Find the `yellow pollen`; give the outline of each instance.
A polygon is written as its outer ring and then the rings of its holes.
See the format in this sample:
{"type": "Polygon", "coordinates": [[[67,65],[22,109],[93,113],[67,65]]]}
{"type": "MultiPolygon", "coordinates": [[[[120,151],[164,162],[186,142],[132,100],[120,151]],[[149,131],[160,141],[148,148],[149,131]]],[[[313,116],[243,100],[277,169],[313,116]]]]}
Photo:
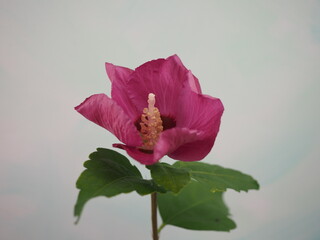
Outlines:
{"type": "Polygon", "coordinates": [[[144,108],[141,116],[141,120],[140,124],[141,128],[140,133],[142,138],[143,144],[142,149],[147,150],[153,150],[153,149],[155,145],[158,140],[160,134],[163,130],[162,122],[161,117],[159,110],[155,106],[155,96],[153,93],[149,93],[148,98],[148,108],[144,108]]]}

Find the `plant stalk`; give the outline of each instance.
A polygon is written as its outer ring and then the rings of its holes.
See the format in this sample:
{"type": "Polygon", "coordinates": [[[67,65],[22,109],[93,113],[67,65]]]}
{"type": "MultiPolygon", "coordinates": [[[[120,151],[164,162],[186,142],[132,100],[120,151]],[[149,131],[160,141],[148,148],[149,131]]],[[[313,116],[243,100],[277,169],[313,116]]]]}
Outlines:
{"type": "Polygon", "coordinates": [[[155,192],[151,194],[151,210],[152,226],[153,240],[159,240],[158,230],[157,223],[157,193],[155,192]]]}

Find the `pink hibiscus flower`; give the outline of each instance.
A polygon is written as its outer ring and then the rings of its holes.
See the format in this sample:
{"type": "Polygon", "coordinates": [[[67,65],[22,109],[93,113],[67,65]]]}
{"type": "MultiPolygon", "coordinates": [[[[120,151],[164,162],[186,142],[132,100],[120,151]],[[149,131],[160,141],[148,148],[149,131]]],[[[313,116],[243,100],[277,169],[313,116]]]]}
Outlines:
{"type": "Polygon", "coordinates": [[[133,158],[143,164],[149,165],[157,162],[165,155],[177,160],[186,161],[198,161],[204,158],[212,148],[219,130],[221,117],[224,109],[219,99],[202,94],[198,80],[190,71],[186,69],[176,54],[165,59],[159,59],[148,62],[133,70],[108,63],[106,63],[106,70],[112,84],[111,98],[104,94],[96,94],[89,97],[75,109],[86,118],[113,133],[123,144],[113,144],[114,147],[124,149],[133,158]]]}

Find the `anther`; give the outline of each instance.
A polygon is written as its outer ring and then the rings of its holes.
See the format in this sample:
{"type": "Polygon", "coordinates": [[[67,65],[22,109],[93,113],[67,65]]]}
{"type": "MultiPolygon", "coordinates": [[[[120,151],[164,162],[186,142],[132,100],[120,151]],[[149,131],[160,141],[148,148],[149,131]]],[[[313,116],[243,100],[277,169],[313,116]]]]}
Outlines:
{"type": "Polygon", "coordinates": [[[141,148],[145,150],[153,150],[153,149],[155,145],[158,140],[160,134],[163,130],[162,122],[161,117],[159,110],[155,106],[155,96],[153,93],[149,93],[148,98],[148,108],[144,108],[141,117],[140,127],[141,125],[140,133],[143,141],[143,145],[141,148]]]}

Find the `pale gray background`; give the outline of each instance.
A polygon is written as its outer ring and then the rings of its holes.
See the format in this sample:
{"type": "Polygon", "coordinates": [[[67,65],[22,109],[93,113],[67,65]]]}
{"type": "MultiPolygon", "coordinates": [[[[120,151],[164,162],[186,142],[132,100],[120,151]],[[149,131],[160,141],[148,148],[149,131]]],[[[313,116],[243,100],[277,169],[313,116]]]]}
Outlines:
{"type": "MultiPolygon", "coordinates": [[[[319,143],[320,99],[320,2],[311,0],[291,1],[276,0],[272,1],[129,1],[7,1],[1,0],[0,5],[0,88],[1,111],[0,140],[1,157],[0,168],[0,240],[107,239],[123,240],[132,239],[151,239],[151,231],[149,211],[149,197],[140,197],[134,193],[118,196],[112,199],[98,198],[88,202],[79,225],[73,225],[72,209],[78,192],[73,184],[83,169],[82,164],[96,147],[109,147],[118,140],[106,131],[83,118],[72,109],[91,94],[105,92],[109,94],[110,84],[105,73],[104,62],[135,68],[146,61],[177,53],[184,63],[200,80],[204,93],[221,98],[225,106],[220,133],[214,148],[205,161],[237,169],[253,175],[261,184],[261,190],[241,194],[231,191],[226,194],[226,201],[239,228],[229,233],[199,232],[170,227],[164,229],[161,236],[162,240],[177,239],[191,240],[198,239],[249,240],[320,239],[319,143]]],[[[133,161],[144,173],[148,177],[144,167],[133,161]]]]}

